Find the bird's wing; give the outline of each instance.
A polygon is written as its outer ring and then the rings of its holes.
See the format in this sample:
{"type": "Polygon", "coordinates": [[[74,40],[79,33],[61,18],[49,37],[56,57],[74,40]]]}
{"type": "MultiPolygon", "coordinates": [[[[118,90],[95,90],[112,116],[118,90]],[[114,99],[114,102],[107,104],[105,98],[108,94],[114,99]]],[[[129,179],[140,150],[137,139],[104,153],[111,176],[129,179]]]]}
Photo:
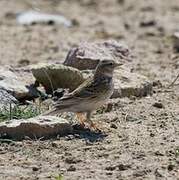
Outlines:
{"type": "Polygon", "coordinates": [[[88,79],[83,83],[75,90],[72,92],[70,96],[77,98],[87,98],[87,97],[91,98],[95,96],[96,96],[96,88],[97,84],[93,81],[93,78],[90,78],[88,79]]]}
{"type": "Polygon", "coordinates": [[[88,79],[82,83],[79,87],[72,92],[68,94],[65,95],[56,102],[55,107],[65,106],[65,107],[69,105],[71,105],[78,104],[78,103],[83,101],[83,99],[89,99],[94,98],[98,95],[95,92],[95,86],[96,86],[94,82],[93,84],[93,80],[94,79],[90,78],[88,79]]]}

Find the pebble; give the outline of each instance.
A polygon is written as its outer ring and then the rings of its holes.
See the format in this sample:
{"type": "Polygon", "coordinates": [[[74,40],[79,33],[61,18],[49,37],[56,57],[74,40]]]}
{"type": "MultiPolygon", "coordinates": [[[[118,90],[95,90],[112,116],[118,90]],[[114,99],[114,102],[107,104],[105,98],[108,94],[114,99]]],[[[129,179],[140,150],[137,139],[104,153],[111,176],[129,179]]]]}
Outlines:
{"type": "Polygon", "coordinates": [[[76,168],[72,165],[66,170],[69,171],[76,171],[76,168]]]}
{"type": "Polygon", "coordinates": [[[160,109],[165,107],[164,106],[161,102],[155,102],[153,105],[153,107],[160,108],[160,109]]]}
{"type": "Polygon", "coordinates": [[[116,123],[115,125],[113,122],[110,126],[110,128],[117,129],[116,123]]]}
{"type": "Polygon", "coordinates": [[[32,169],[34,171],[38,171],[40,168],[37,166],[33,166],[32,169]]]}

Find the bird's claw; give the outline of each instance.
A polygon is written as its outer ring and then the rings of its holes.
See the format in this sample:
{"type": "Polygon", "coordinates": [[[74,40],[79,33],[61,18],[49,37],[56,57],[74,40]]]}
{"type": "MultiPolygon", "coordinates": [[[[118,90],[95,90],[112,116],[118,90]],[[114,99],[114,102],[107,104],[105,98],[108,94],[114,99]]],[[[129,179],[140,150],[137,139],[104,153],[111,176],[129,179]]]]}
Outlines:
{"type": "Polygon", "coordinates": [[[101,128],[98,127],[95,123],[91,123],[90,125],[90,129],[91,129],[95,131],[102,132],[101,128]]]}

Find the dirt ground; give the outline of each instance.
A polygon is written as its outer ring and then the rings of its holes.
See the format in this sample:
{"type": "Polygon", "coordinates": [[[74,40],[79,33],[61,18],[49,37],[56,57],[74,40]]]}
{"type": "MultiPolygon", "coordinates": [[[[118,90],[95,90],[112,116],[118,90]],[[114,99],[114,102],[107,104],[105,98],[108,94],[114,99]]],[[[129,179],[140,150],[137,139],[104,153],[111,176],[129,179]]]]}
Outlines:
{"type": "Polygon", "coordinates": [[[65,137],[43,141],[37,140],[36,141],[28,140],[11,144],[0,143],[0,180],[16,180],[55,179],[56,176],[63,175],[63,179],[68,180],[82,180],[86,179],[95,180],[100,180],[104,179],[108,180],[141,180],[145,179],[152,180],[179,180],[179,94],[177,82],[172,88],[166,88],[178,74],[179,62],[179,54],[173,52],[170,36],[179,29],[179,0],[170,1],[156,0],[144,1],[146,0],[76,0],[40,0],[36,1],[20,0],[0,0],[0,64],[18,66],[25,60],[30,63],[57,61],[63,61],[70,47],[82,41],[90,41],[102,39],[115,39],[124,42],[129,46],[134,57],[130,65],[133,71],[145,75],[151,80],[155,82],[154,92],[151,97],[125,99],[118,99],[112,111],[94,114],[94,121],[98,123],[105,131],[105,135],[83,132],[65,137]],[[25,10],[34,9],[39,9],[44,12],[50,12],[59,13],[76,22],[75,26],[71,28],[66,28],[61,26],[47,25],[22,26],[17,24],[14,19],[14,14],[25,10]],[[164,107],[155,107],[155,102],[160,102],[164,107]]]}

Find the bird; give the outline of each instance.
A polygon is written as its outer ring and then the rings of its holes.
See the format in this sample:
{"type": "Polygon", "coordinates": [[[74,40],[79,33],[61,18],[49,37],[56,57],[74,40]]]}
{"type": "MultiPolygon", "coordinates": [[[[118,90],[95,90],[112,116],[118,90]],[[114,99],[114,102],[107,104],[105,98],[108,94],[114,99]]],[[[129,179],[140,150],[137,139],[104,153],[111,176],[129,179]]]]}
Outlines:
{"type": "Polygon", "coordinates": [[[113,60],[100,60],[94,72],[94,76],[89,78],[80,85],[73,91],[63,96],[58,100],[56,102],[52,108],[52,109],[43,114],[45,115],[54,115],[65,112],[71,112],[76,113],[81,126],[85,127],[85,123],[89,123],[90,127],[95,129],[97,128],[96,126],[91,119],[91,115],[93,111],[104,105],[110,98],[112,94],[114,89],[113,78],[113,73],[115,68],[123,64],[121,63],[117,63],[113,60]],[[86,114],[86,117],[83,115],[86,114]]]}

